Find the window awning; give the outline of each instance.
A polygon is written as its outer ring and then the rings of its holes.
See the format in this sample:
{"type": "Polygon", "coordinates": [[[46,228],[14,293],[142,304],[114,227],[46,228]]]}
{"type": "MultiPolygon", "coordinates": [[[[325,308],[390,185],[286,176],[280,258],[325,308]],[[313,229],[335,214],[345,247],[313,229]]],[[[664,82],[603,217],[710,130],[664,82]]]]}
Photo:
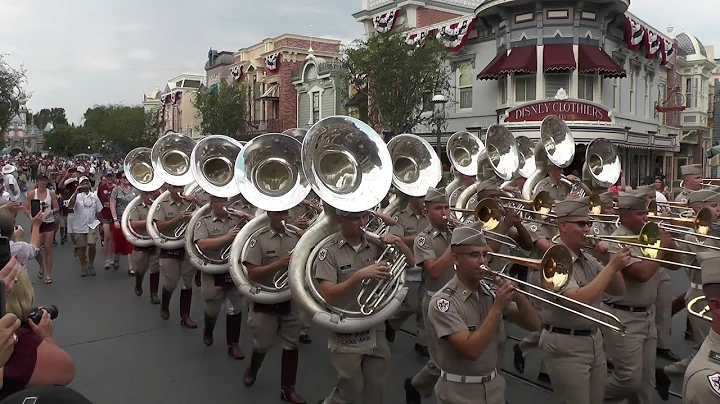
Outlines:
{"type": "Polygon", "coordinates": [[[569,70],[573,70],[577,67],[573,50],[573,44],[549,44],[543,46],[543,68],[545,72],[552,72],[569,70]]]}
{"type": "Polygon", "coordinates": [[[260,98],[263,99],[278,99],[279,97],[279,85],[277,84],[271,84],[271,86],[262,94],[260,98]]]}
{"type": "Polygon", "coordinates": [[[533,45],[531,46],[525,46],[512,48],[510,53],[504,61],[500,70],[500,74],[502,75],[514,73],[525,73],[529,74],[536,73],[537,69],[537,47],[533,45]]]}
{"type": "Polygon", "coordinates": [[[622,78],[626,77],[626,72],[616,61],[601,48],[591,45],[580,44],[579,46],[578,57],[578,73],[598,73],[607,78],[622,78]]]}
{"type": "Polygon", "coordinates": [[[498,79],[501,74],[500,73],[503,63],[507,57],[507,52],[503,50],[477,75],[477,80],[491,80],[498,79]]]}

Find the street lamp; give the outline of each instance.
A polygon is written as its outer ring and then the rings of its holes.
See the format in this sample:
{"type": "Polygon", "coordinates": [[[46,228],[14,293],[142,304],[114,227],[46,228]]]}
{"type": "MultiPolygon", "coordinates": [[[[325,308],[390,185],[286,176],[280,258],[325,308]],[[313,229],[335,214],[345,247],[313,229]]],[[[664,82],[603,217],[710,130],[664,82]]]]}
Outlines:
{"type": "Polygon", "coordinates": [[[441,124],[445,117],[445,106],[449,100],[445,95],[441,94],[436,94],[432,97],[431,102],[434,108],[434,119],[436,126],[436,151],[439,158],[441,158],[442,154],[441,133],[441,124]]]}

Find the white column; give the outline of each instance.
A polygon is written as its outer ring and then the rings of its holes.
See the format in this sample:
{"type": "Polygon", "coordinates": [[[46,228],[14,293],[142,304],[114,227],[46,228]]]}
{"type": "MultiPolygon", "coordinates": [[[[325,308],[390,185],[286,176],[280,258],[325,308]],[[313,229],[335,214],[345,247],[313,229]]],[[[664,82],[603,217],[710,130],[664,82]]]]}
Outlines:
{"type": "Polygon", "coordinates": [[[579,90],[578,91],[579,79],[579,75],[577,67],[578,63],[578,45],[573,44],[572,47],[576,68],[572,70],[570,77],[570,85],[569,94],[568,94],[570,98],[578,98],[579,90]]]}
{"type": "Polygon", "coordinates": [[[545,82],[543,64],[544,52],[544,46],[540,45],[542,46],[537,46],[536,82],[536,99],[539,100],[545,99],[545,82]]]}

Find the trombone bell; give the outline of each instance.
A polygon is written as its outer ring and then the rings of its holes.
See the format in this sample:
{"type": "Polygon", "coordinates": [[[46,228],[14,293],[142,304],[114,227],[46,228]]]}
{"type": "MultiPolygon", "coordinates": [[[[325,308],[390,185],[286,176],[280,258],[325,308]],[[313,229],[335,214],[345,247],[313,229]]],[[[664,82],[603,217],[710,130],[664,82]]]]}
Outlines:
{"type": "Polygon", "coordinates": [[[709,316],[710,309],[705,296],[698,296],[690,301],[687,305],[687,309],[688,313],[696,317],[706,321],[712,322],[712,317],[709,316]]]}

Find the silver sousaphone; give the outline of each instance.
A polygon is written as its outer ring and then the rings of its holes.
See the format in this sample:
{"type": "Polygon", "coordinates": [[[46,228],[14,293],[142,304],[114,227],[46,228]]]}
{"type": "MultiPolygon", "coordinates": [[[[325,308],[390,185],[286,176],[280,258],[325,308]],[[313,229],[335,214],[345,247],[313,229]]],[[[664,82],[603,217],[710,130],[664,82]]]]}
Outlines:
{"type": "Polygon", "coordinates": [[[566,123],[559,117],[553,115],[549,115],[543,119],[540,129],[540,139],[536,145],[534,153],[535,161],[535,172],[528,178],[523,187],[522,194],[524,199],[529,200],[533,197],[536,191],[537,184],[547,175],[547,169],[548,161],[552,162],[555,166],[562,168],[568,167],[572,163],[575,153],[575,145],[572,133],[566,123]]]}
{"type": "Polygon", "coordinates": [[[478,161],[485,148],[483,142],[474,134],[464,131],[453,133],[448,140],[446,147],[446,152],[453,169],[454,178],[445,188],[446,193],[449,197],[462,183],[461,175],[472,176],[477,175],[478,161]]]}
{"type": "MultiPolygon", "coordinates": [[[[296,206],[306,198],[311,189],[301,169],[302,145],[298,140],[288,135],[271,133],[259,136],[248,142],[236,159],[234,179],[238,188],[249,203],[265,211],[281,211],[288,210],[296,206]]],[[[250,246],[250,240],[254,238],[271,223],[267,214],[261,214],[246,224],[236,236],[230,248],[229,271],[233,280],[240,292],[256,303],[274,304],[289,300],[291,296],[289,287],[278,282],[268,285],[252,281],[248,277],[247,270],[242,263],[250,246]]]]}
{"type": "MultiPolygon", "coordinates": [[[[132,186],[140,191],[149,192],[156,191],[163,185],[163,181],[155,174],[151,160],[151,148],[141,147],[132,150],[127,154],[124,160],[124,174],[132,186]]],[[[120,221],[123,234],[128,241],[137,247],[149,247],[154,245],[154,241],[147,233],[146,229],[138,229],[131,226],[130,219],[130,215],[142,201],[142,196],[138,196],[129,203],[124,211],[120,221]]]]}
{"type": "MultiPolygon", "coordinates": [[[[230,198],[240,194],[240,190],[234,178],[234,168],[235,162],[243,147],[241,143],[227,136],[213,135],[199,140],[192,151],[190,159],[190,170],[195,181],[200,188],[209,194],[217,197],[230,198]]],[[[199,249],[194,239],[194,234],[199,220],[211,213],[211,204],[207,203],[195,211],[188,224],[188,229],[185,233],[185,247],[191,262],[197,269],[210,274],[227,273],[230,265],[228,260],[229,254],[223,254],[219,257],[210,257],[199,249]]],[[[228,204],[228,212],[232,212],[231,208],[232,204],[228,204]]]]}

